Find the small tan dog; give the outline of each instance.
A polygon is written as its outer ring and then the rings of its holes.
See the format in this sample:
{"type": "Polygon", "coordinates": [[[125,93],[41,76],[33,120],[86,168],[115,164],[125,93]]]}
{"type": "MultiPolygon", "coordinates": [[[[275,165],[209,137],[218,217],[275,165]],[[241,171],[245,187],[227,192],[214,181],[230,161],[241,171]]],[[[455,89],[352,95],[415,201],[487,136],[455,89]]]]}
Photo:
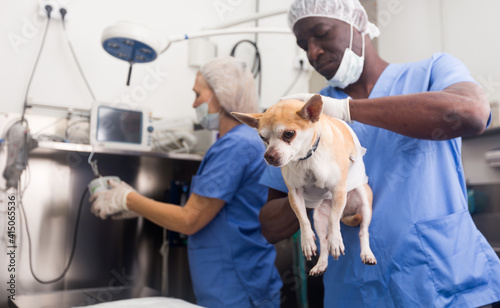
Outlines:
{"type": "Polygon", "coordinates": [[[328,264],[328,251],[336,261],[345,250],[340,230],[340,221],[350,226],[360,225],[359,233],[361,250],[361,259],[364,264],[374,265],[377,261],[370,248],[368,229],[372,214],[372,192],[369,186],[362,157],[365,152],[351,128],[343,121],[322,114],[323,103],[320,95],[315,95],[304,105],[303,101],[293,100],[281,101],[272,106],[264,113],[253,114],[231,113],[235,118],[249,126],[257,129],[262,139],[268,146],[264,156],[268,164],[281,168],[285,182],[289,190],[288,194],[291,206],[299,221],[301,232],[301,243],[304,256],[309,260],[316,252],[315,236],[306,212],[306,208],[315,208],[313,216],[315,228],[319,239],[320,255],[317,264],[310,270],[310,275],[319,275],[324,273],[328,264]]]}

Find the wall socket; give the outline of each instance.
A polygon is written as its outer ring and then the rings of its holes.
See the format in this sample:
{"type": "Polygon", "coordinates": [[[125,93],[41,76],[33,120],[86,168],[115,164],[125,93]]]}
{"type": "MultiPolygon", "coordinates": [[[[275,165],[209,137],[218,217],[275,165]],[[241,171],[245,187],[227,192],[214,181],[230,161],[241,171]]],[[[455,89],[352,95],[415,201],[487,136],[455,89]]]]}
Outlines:
{"type": "Polygon", "coordinates": [[[301,52],[293,58],[293,68],[297,70],[300,70],[301,68],[301,64],[302,62],[302,67],[304,71],[305,71],[309,70],[310,66],[307,56],[305,52],[301,52]]]}
{"type": "MultiPolygon", "coordinates": [[[[60,9],[62,8],[66,8],[66,4],[70,1],[68,0],[39,0],[39,14],[42,16],[46,17],[47,13],[45,7],[46,5],[50,5],[52,8],[51,14],[51,18],[61,20],[62,18],[60,13],[60,9]]],[[[66,14],[65,19],[66,22],[68,19],[68,15],[70,14],[66,14]]]]}

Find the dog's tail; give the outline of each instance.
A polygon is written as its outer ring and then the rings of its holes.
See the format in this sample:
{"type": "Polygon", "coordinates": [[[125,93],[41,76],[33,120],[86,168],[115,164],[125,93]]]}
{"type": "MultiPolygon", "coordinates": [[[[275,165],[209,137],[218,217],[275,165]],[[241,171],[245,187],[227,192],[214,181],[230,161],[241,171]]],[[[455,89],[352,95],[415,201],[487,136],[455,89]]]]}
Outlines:
{"type": "Polygon", "coordinates": [[[356,215],[352,215],[344,216],[341,220],[345,225],[352,226],[352,227],[356,226],[360,224],[362,220],[362,216],[359,214],[354,214],[356,215]]]}

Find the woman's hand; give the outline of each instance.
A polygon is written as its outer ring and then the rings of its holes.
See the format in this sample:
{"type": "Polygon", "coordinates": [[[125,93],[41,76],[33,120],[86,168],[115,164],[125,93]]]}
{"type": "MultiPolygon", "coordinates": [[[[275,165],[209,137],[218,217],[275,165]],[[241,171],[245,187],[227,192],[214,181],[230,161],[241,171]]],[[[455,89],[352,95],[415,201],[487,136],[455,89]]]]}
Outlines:
{"type": "Polygon", "coordinates": [[[103,191],[93,194],[89,200],[92,204],[91,208],[91,212],[102,219],[105,219],[109,216],[128,211],[127,204],[127,195],[131,192],[136,192],[133,188],[126,183],[122,181],[119,182],[111,180],[107,182],[112,188],[108,190],[103,191]]]}

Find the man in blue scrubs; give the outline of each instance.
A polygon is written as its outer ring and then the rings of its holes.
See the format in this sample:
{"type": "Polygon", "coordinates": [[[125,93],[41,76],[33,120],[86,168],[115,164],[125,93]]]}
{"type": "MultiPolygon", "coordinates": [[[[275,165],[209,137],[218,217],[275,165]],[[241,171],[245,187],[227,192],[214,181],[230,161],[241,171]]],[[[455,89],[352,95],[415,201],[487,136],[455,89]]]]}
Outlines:
{"type": "MultiPolygon", "coordinates": [[[[482,90],[459,60],[448,54],[435,54],[430,58],[415,63],[389,64],[379,57],[370,39],[380,34],[375,25],[369,23],[366,13],[358,0],[297,0],[292,5],[289,15],[289,23],[300,47],[306,51],[311,65],[328,80],[328,86],[321,91],[325,105],[323,113],[349,122],[367,152],[364,157],[369,183],[373,191],[373,216],[370,228],[370,244],[378,262],[376,266],[367,266],[360,261],[359,228],[341,225],[346,252],[337,262],[330,256],[328,269],[324,275],[324,307],[476,307],[500,301],[500,260],[481,233],[476,228],[468,211],[465,180],[461,163],[461,136],[481,134],[488,125],[490,113],[489,105],[482,90]]],[[[286,197],[287,190],[278,168],[268,166],[260,181],[270,188],[268,201],[260,213],[263,234],[273,243],[289,236],[298,230],[298,223],[286,197]]],[[[306,100],[311,94],[294,96],[306,100]]]]}

